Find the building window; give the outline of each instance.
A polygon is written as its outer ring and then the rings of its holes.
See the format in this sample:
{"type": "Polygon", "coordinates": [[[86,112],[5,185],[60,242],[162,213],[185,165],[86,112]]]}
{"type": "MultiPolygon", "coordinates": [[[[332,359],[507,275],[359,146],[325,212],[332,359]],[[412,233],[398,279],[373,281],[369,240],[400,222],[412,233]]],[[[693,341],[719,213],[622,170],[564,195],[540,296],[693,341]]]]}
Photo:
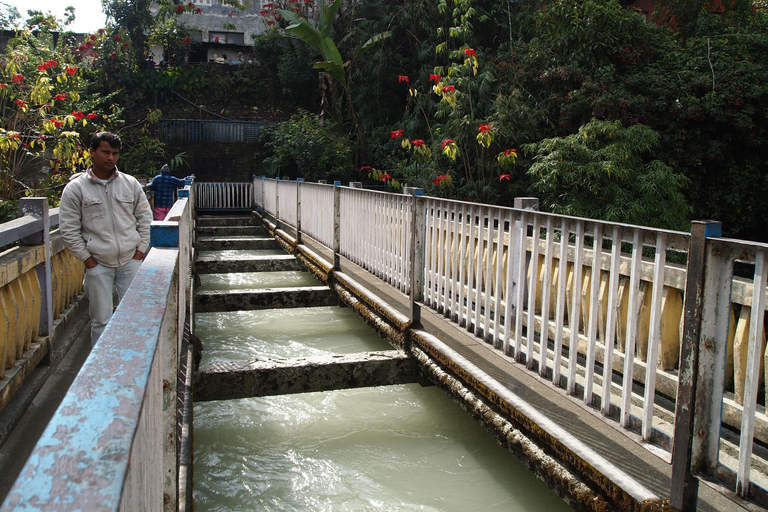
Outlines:
{"type": "Polygon", "coordinates": [[[227,44],[244,45],[244,33],[240,32],[214,32],[212,30],[209,34],[209,42],[216,44],[227,44]]]}
{"type": "Polygon", "coordinates": [[[193,2],[196,4],[194,5],[203,5],[210,6],[211,4],[211,0],[197,0],[193,2]]]}

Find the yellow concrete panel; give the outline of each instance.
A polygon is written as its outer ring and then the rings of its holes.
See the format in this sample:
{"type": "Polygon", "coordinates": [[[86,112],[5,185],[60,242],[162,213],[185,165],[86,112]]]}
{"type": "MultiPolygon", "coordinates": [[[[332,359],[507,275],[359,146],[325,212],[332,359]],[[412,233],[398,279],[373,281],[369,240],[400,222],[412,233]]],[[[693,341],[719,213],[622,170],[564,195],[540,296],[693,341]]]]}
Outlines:
{"type": "Polygon", "coordinates": [[[24,279],[26,282],[27,290],[29,290],[29,297],[32,304],[32,327],[27,344],[24,348],[29,349],[29,343],[37,341],[40,331],[40,310],[42,306],[42,296],[40,293],[40,284],[37,278],[37,273],[35,270],[31,270],[24,275],[24,279]]]}
{"type": "Polygon", "coordinates": [[[616,320],[617,324],[616,329],[616,344],[621,353],[625,353],[626,341],[626,332],[628,312],[629,296],[629,279],[621,275],[619,283],[617,298],[618,304],[618,311],[616,320]]]}
{"type": "Polygon", "coordinates": [[[58,318],[58,303],[57,299],[61,281],[60,276],[58,259],[56,255],[51,257],[51,299],[54,319],[58,318]]]}
{"type": "Polygon", "coordinates": [[[725,380],[725,386],[733,385],[732,381],[734,373],[734,344],[736,321],[733,307],[731,307],[730,311],[729,330],[726,353],[725,380]]]}
{"type": "Polygon", "coordinates": [[[649,337],[650,333],[650,315],[652,307],[652,301],[653,283],[646,281],[641,281],[639,289],[640,293],[640,305],[638,313],[637,331],[636,338],[636,355],[641,361],[646,362],[649,337]]]}
{"type": "Polygon", "coordinates": [[[4,294],[0,291],[0,379],[5,378],[5,371],[7,364],[8,349],[10,337],[9,332],[9,328],[10,322],[4,300],[4,294]]]}
{"type": "Polygon", "coordinates": [[[661,370],[673,370],[679,362],[681,337],[680,330],[681,321],[683,314],[683,298],[682,291],[674,288],[664,287],[662,302],[661,334],[659,351],[658,356],[658,365],[661,370]]]}
{"type": "MultiPolygon", "coordinates": [[[[607,336],[607,318],[609,294],[610,274],[607,272],[601,272],[600,284],[598,298],[598,340],[605,345],[605,343],[607,336]]],[[[615,336],[614,338],[614,347],[615,345],[615,336]]]]}
{"type": "Polygon", "coordinates": [[[582,270],[581,301],[581,307],[580,330],[586,332],[586,328],[591,306],[590,303],[590,288],[592,276],[592,267],[584,266],[582,270]]]}
{"type": "MultiPolygon", "coordinates": [[[[748,347],[750,332],[750,325],[751,307],[747,306],[742,306],[735,330],[734,343],[734,399],[739,404],[743,406],[744,390],[746,375],[748,352],[748,347]]],[[[759,356],[760,367],[759,376],[758,387],[762,387],[764,379],[764,363],[766,343],[765,331],[763,331],[759,356]]]]}
{"type": "Polygon", "coordinates": [[[20,279],[16,279],[9,284],[10,288],[18,309],[17,326],[17,330],[15,339],[16,345],[16,359],[21,358],[24,352],[25,341],[28,337],[28,333],[31,329],[27,312],[28,306],[24,291],[23,291],[20,279]]]}
{"type": "Polygon", "coordinates": [[[8,338],[5,364],[6,368],[12,368],[16,359],[16,351],[18,327],[19,309],[16,303],[10,286],[3,286],[0,290],[4,300],[4,309],[7,313],[8,327],[8,338]]]}

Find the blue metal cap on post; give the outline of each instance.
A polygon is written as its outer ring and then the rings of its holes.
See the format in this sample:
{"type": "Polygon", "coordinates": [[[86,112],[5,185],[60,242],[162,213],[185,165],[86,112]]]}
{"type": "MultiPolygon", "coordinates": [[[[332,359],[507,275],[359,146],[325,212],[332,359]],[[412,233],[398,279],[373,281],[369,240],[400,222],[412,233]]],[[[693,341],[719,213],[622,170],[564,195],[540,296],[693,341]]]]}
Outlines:
{"type": "Polygon", "coordinates": [[[150,226],[150,247],[179,248],[179,222],[157,221],[153,221],[150,226]]]}
{"type": "Polygon", "coordinates": [[[341,186],[341,181],[334,181],[334,186],[339,187],[341,186]]]}
{"type": "Polygon", "coordinates": [[[296,182],[297,181],[298,182],[303,182],[303,178],[297,178],[296,182]]]}
{"type": "Polygon", "coordinates": [[[178,191],[178,198],[180,198],[184,197],[189,198],[189,189],[185,187],[186,188],[180,189],[178,191]]]}

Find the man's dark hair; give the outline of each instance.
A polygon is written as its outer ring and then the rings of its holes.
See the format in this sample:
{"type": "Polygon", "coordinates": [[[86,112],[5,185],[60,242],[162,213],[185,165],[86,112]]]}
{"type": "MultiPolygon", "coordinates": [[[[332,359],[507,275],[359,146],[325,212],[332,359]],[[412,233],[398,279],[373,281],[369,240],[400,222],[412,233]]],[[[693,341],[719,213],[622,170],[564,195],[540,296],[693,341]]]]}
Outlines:
{"type": "Polygon", "coordinates": [[[114,134],[114,133],[102,131],[94,134],[89,147],[95,150],[99,147],[102,141],[108,142],[111,147],[117,149],[121,149],[121,140],[118,135],[114,134]]]}

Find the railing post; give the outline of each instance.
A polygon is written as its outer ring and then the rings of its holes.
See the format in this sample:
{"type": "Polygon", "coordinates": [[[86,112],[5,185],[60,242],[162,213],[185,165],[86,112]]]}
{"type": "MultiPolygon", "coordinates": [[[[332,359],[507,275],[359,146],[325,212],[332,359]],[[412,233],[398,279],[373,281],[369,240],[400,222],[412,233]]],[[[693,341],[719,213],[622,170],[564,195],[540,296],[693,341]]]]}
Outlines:
{"type": "Polygon", "coordinates": [[[417,326],[421,324],[421,307],[420,303],[423,302],[424,262],[425,213],[424,208],[418,208],[418,197],[424,195],[424,189],[413,187],[405,187],[404,193],[411,196],[411,217],[409,253],[410,265],[410,318],[412,325],[417,326]]]}
{"type": "MultiPolygon", "coordinates": [[[[695,511],[697,506],[698,480],[693,474],[699,469],[694,461],[694,439],[700,448],[709,444],[705,439],[714,436],[719,439],[719,429],[712,433],[703,428],[697,433],[696,409],[701,408],[709,409],[714,406],[714,400],[722,394],[713,392],[716,379],[711,377],[699,382],[700,342],[713,334],[701,328],[704,309],[715,305],[707,303],[713,299],[717,302],[718,284],[711,274],[706,238],[721,236],[721,223],[710,221],[693,221],[687,266],[684,311],[684,319],[674,433],[674,441],[672,453],[672,477],[670,497],[670,508],[683,512],[695,511]],[[696,397],[701,397],[705,403],[698,403],[696,397]]],[[[726,278],[729,283],[732,275],[729,271],[726,278]]],[[[711,338],[705,345],[713,346],[711,338]]],[[[726,311],[725,324],[727,328],[728,320],[726,311]]]]}
{"type": "Polygon", "coordinates": [[[53,313],[52,276],[51,272],[52,266],[51,255],[49,206],[47,198],[32,197],[19,199],[19,216],[29,215],[40,218],[43,222],[42,231],[29,236],[20,240],[21,245],[44,245],[44,265],[39,265],[35,268],[40,285],[42,305],[40,310],[39,329],[38,334],[48,335],[48,355],[50,363],[55,363],[53,356],[53,313]]]}
{"type": "Polygon", "coordinates": [[[334,181],[334,202],[333,207],[334,211],[333,222],[333,236],[334,270],[339,272],[340,268],[340,193],[341,181],[334,181]]]}
{"type": "MultiPolygon", "coordinates": [[[[539,210],[539,199],[534,197],[515,197],[513,205],[515,209],[519,209],[537,211],[539,210]]],[[[522,282],[513,281],[510,297],[517,297],[517,287],[522,285],[524,297],[527,297],[528,291],[528,280],[523,278],[522,282]]],[[[512,262],[512,276],[516,276],[521,275],[517,272],[521,264],[518,250],[514,251],[512,262]]],[[[519,233],[521,238],[522,245],[527,237],[527,226],[520,225],[521,221],[517,219],[514,233],[519,233]]],[[[530,263],[531,253],[526,251],[525,265],[524,270],[522,275],[525,276],[530,263]]],[[[513,320],[519,314],[523,314],[523,310],[519,312],[515,310],[513,313],[513,320]]],[[[520,358],[520,353],[515,355],[520,358]]]]}
{"type": "Polygon", "coordinates": [[[276,176],[275,181],[276,181],[275,188],[275,214],[274,216],[276,229],[280,229],[281,224],[280,219],[280,193],[279,195],[280,187],[280,178],[276,176]]]}
{"type": "Polygon", "coordinates": [[[296,219],[297,225],[296,227],[297,231],[297,237],[296,235],[297,244],[302,244],[301,235],[302,230],[301,215],[301,195],[303,178],[297,178],[297,221],[296,219]]]}

